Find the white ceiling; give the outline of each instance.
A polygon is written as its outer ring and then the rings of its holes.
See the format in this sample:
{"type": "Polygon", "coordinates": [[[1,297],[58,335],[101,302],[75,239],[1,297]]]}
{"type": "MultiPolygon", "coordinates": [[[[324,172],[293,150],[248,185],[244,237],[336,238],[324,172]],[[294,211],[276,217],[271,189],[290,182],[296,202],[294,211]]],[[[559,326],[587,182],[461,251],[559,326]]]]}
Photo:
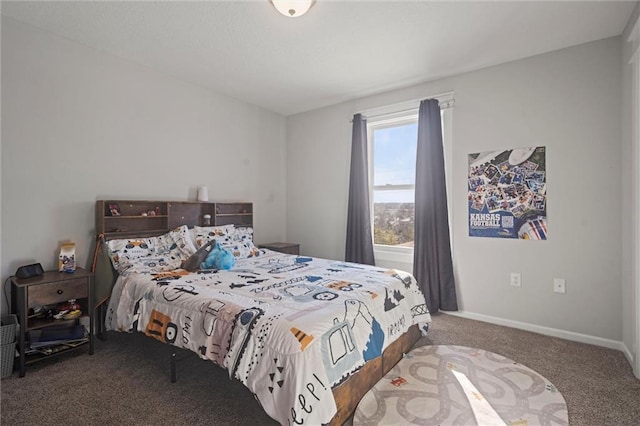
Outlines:
{"type": "Polygon", "coordinates": [[[199,2],[12,2],[2,1],[2,14],[100,50],[285,115],[293,114],[377,93],[554,50],[621,34],[635,6],[636,1],[581,1],[493,2],[377,1],[371,2],[318,0],[307,14],[298,18],[287,18],[279,14],[267,0],[218,1],[199,2]]]}

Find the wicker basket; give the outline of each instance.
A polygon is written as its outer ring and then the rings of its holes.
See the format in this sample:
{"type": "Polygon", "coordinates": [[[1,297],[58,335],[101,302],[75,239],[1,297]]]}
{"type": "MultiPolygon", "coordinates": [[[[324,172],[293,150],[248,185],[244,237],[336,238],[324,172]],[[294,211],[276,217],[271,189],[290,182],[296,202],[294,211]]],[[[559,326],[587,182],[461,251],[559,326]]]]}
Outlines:
{"type": "Polygon", "coordinates": [[[0,336],[0,344],[4,345],[15,342],[16,334],[16,330],[18,322],[17,317],[14,313],[10,315],[4,316],[1,317],[0,336]]]}
{"type": "Polygon", "coordinates": [[[14,361],[15,357],[15,350],[16,342],[7,344],[1,345],[0,354],[0,375],[2,378],[10,376],[13,372],[14,361]]]}

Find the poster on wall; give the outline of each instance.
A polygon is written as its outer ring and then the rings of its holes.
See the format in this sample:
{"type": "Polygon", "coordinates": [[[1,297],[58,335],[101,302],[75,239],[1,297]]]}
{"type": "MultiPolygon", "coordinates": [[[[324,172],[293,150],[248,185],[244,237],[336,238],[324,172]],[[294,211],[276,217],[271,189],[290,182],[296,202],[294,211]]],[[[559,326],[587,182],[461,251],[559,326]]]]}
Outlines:
{"type": "Polygon", "coordinates": [[[471,154],[468,157],[468,177],[469,235],[479,237],[510,238],[541,240],[547,240],[546,189],[546,164],[545,147],[538,146],[499,151],[494,151],[471,154]]]}

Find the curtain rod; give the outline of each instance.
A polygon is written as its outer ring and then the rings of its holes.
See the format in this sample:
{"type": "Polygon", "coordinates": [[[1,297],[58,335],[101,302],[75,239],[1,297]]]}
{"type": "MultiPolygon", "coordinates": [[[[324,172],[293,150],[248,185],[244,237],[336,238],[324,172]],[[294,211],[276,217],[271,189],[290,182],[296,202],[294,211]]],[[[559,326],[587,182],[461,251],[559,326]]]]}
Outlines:
{"type": "MultiPolygon", "coordinates": [[[[365,115],[365,113],[361,113],[364,119],[372,119],[382,117],[389,115],[408,113],[419,109],[419,100],[417,105],[413,107],[400,110],[376,114],[365,115]]],[[[455,103],[455,98],[450,98],[439,102],[440,110],[448,109],[454,107],[455,103]]],[[[425,98],[428,99],[437,99],[437,97],[425,98]]],[[[413,101],[409,101],[402,104],[405,104],[413,101]]],[[[353,118],[348,121],[353,122],[353,118]]]]}

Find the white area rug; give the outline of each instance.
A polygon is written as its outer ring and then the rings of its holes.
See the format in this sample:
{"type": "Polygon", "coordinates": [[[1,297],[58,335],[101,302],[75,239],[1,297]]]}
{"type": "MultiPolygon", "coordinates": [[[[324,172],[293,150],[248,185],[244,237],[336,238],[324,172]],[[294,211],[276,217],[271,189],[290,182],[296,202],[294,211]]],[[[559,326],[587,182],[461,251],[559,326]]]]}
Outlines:
{"type": "Polygon", "coordinates": [[[413,350],[370,390],[360,402],[354,416],[354,425],[398,425],[409,424],[432,425],[506,425],[521,426],[544,425],[568,425],[568,411],[563,397],[553,384],[534,371],[500,355],[482,350],[458,346],[424,346],[413,350]]]}

